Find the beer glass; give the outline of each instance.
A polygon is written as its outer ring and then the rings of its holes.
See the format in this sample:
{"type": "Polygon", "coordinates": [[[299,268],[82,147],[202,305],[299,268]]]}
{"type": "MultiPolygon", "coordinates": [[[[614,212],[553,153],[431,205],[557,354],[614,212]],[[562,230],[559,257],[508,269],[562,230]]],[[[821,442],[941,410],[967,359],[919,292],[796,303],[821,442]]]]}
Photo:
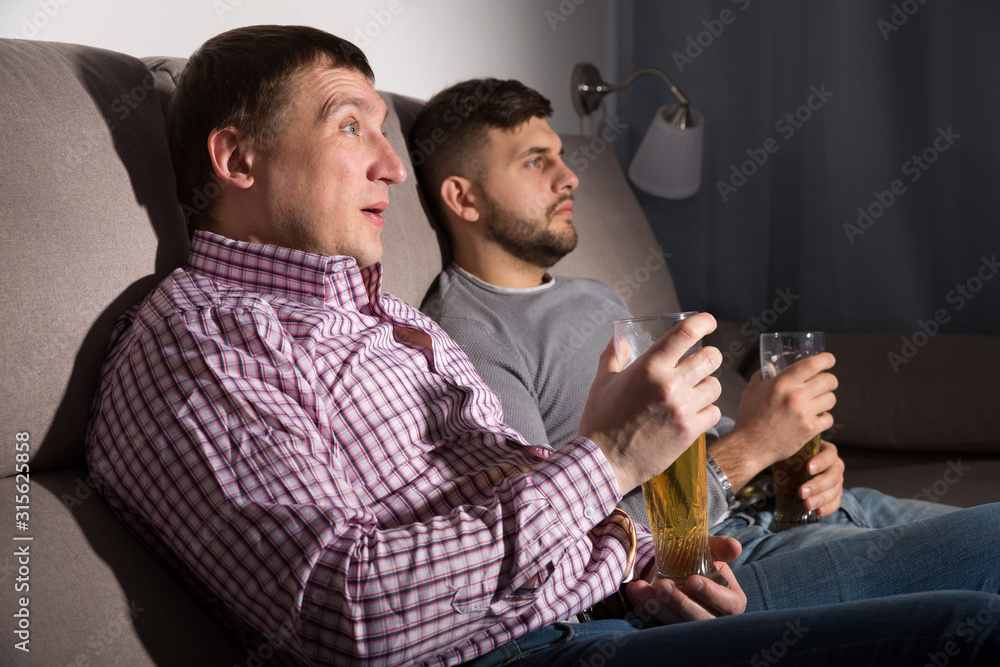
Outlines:
{"type": "MultiPolygon", "coordinates": [[[[699,574],[728,587],[728,583],[715,567],[708,544],[707,504],[706,451],[705,435],[703,433],[668,469],[643,484],[642,488],[655,548],[655,573],[653,582],[666,578],[682,586],[691,575],[699,574]]],[[[678,322],[697,313],[684,312],[664,315],[614,321],[614,346],[618,358],[627,357],[625,366],[629,365],[641,354],[678,322]]],[[[700,341],[683,355],[682,359],[701,348],[700,341]]]]}
{"type": "MultiPolygon", "coordinates": [[[[774,532],[821,521],[817,511],[806,509],[804,502],[798,495],[799,488],[812,477],[807,471],[807,465],[810,459],[819,453],[821,434],[816,434],[811,440],[805,443],[799,451],[789,458],[774,463],[772,467],[775,487],[775,510],[770,529],[774,532]]],[[[823,332],[779,332],[762,334],[760,340],[761,367],[763,380],[770,380],[796,361],[823,352],[825,347],[825,336],[823,332]]]]}

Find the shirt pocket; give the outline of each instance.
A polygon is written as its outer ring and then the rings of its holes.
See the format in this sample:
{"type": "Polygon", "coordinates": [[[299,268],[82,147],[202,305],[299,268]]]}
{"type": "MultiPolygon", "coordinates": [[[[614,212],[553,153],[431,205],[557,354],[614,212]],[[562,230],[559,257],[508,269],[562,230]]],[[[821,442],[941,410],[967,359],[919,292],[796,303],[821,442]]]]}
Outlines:
{"type": "Polygon", "coordinates": [[[506,596],[497,596],[496,583],[481,582],[460,587],[456,591],[452,600],[452,607],[458,614],[501,616],[506,616],[519,613],[526,607],[530,606],[538,599],[541,588],[535,588],[523,587],[506,596]]]}

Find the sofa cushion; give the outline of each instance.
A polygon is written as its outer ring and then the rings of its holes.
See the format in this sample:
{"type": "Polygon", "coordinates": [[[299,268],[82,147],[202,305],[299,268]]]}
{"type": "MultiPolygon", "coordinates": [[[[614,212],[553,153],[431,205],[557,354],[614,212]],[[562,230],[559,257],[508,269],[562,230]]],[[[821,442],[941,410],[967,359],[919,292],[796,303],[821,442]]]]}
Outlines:
{"type": "MultiPolygon", "coordinates": [[[[118,522],[90,482],[86,468],[82,467],[32,474],[30,541],[12,542],[0,557],[0,576],[6,590],[0,608],[8,622],[20,611],[19,597],[28,598],[29,654],[15,649],[11,634],[0,651],[1,664],[66,665],[224,665],[247,664],[247,649],[240,646],[211,614],[196,603],[153,556],[118,522]],[[20,565],[15,549],[28,547],[27,589],[17,592],[13,586],[20,565]]],[[[0,493],[5,498],[14,498],[14,477],[0,479],[0,493]]]]}
{"type": "MultiPolygon", "coordinates": [[[[187,238],[176,201],[164,125],[151,74],[140,61],[125,55],[86,46],[0,39],[0,151],[4,164],[0,177],[0,217],[6,237],[0,247],[0,318],[4,324],[0,335],[0,424],[31,434],[33,471],[83,463],[84,434],[111,328],[121,312],[140,299],[164,274],[182,262],[187,252],[187,238]]],[[[14,448],[0,448],[0,475],[12,474],[14,448]]]]}

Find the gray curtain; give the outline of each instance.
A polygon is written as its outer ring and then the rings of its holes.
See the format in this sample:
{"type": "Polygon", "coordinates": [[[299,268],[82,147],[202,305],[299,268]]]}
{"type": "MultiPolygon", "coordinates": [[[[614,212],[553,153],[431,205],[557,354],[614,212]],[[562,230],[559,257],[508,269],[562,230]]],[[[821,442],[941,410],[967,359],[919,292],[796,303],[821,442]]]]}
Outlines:
{"type": "MultiPolygon", "coordinates": [[[[632,7],[632,42],[624,60],[630,68],[657,67],[668,73],[707,120],[702,187],[694,197],[678,202],[636,193],[669,258],[682,306],[760,325],[764,329],[823,329],[828,331],[913,332],[936,321],[943,332],[1000,334],[1000,19],[1000,2],[921,0],[809,2],[799,0],[635,1],[632,7]]],[[[661,81],[645,76],[623,94],[620,107],[628,127],[626,157],[632,156],[657,107],[673,99],[661,81]]]]}

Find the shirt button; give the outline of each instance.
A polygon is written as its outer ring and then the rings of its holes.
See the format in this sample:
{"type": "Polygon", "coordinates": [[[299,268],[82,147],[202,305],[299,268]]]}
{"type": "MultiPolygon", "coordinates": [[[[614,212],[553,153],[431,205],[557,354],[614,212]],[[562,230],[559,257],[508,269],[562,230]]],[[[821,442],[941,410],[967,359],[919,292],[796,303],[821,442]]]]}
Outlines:
{"type": "Polygon", "coordinates": [[[597,513],[596,509],[592,506],[589,505],[585,507],[584,514],[585,518],[589,520],[595,520],[597,517],[597,513]]]}

